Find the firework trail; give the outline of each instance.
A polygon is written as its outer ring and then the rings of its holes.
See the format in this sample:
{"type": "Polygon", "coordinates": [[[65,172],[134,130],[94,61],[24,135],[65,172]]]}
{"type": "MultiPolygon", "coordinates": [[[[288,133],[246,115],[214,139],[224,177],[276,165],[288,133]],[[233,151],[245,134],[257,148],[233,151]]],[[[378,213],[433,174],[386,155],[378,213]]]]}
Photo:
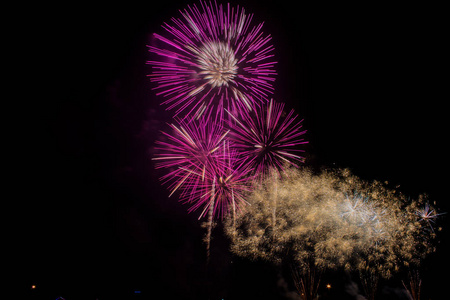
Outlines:
{"type": "Polygon", "coordinates": [[[270,167],[279,171],[283,170],[286,164],[298,167],[299,163],[304,162],[304,158],[300,155],[305,150],[297,149],[299,145],[307,144],[308,142],[302,139],[307,130],[302,130],[302,120],[298,120],[298,115],[295,115],[293,109],[285,116],[283,111],[284,107],[284,103],[276,103],[272,99],[268,105],[264,105],[249,112],[243,113],[240,118],[227,111],[232,118],[229,126],[231,131],[229,137],[233,142],[233,146],[238,152],[241,160],[247,164],[254,170],[255,174],[266,175],[270,167]]]}
{"type": "Polygon", "coordinates": [[[420,300],[421,288],[422,281],[420,277],[419,271],[417,270],[411,271],[411,269],[408,273],[408,277],[409,281],[406,285],[402,279],[402,283],[405,289],[408,293],[410,298],[413,300],[420,300]]]}
{"type": "Polygon", "coordinates": [[[170,110],[175,109],[175,114],[197,118],[206,113],[211,112],[222,114],[224,107],[238,115],[241,110],[250,110],[254,102],[267,101],[269,96],[273,91],[272,83],[275,79],[276,73],[274,69],[273,52],[274,48],[271,43],[271,36],[266,34],[262,30],[263,24],[252,25],[253,14],[247,14],[243,8],[227,6],[213,2],[200,1],[200,7],[193,5],[182,11],[180,18],[172,18],[170,23],[166,23],[162,26],[165,31],[164,35],[154,34],[154,45],[149,46],[149,51],[155,54],[154,60],[148,62],[154,69],[149,79],[156,84],[157,95],[165,97],[163,104],[170,110]]]}

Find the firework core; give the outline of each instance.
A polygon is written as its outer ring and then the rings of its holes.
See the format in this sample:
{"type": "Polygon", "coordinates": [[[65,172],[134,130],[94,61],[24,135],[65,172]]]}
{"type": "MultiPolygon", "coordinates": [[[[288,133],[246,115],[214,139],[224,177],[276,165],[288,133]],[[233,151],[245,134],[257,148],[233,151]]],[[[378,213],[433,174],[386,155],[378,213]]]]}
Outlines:
{"type": "Polygon", "coordinates": [[[198,63],[201,70],[202,70],[199,74],[204,76],[203,78],[209,82],[214,87],[228,86],[228,83],[233,80],[237,73],[237,60],[231,47],[227,43],[219,42],[211,42],[204,45],[198,55],[198,63]]]}

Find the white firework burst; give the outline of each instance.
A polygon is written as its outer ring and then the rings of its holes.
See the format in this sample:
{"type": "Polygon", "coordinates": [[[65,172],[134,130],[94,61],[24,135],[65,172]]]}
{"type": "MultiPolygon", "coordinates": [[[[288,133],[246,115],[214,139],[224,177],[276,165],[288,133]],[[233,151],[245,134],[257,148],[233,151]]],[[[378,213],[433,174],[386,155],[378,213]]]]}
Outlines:
{"type": "Polygon", "coordinates": [[[238,68],[234,50],[226,43],[220,42],[209,42],[204,45],[198,54],[198,64],[201,70],[199,73],[212,87],[219,87],[224,86],[228,87],[230,82],[234,83],[234,79],[237,74],[238,68]]]}
{"type": "Polygon", "coordinates": [[[344,211],[341,213],[341,217],[344,217],[353,222],[357,223],[358,226],[361,226],[369,222],[377,220],[377,215],[374,208],[373,204],[366,198],[358,195],[351,197],[347,196],[344,203],[343,208],[344,211]]]}

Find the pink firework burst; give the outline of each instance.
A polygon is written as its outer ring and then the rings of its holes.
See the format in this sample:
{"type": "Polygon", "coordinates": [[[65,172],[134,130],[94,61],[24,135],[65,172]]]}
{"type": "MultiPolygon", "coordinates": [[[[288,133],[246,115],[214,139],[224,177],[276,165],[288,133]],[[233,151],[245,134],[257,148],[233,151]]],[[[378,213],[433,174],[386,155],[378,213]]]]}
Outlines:
{"type": "Polygon", "coordinates": [[[194,5],[180,12],[181,18],[172,18],[170,23],[166,23],[162,26],[166,32],[162,35],[154,33],[154,45],[149,46],[149,51],[155,54],[155,59],[147,62],[154,68],[150,78],[156,85],[157,95],[161,95],[166,99],[163,103],[169,110],[176,109],[176,115],[182,114],[191,118],[197,118],[207,111],[221,114],[224,107],[236,114],[242,110],[250,110],[254,102],[260,101],[267,102],[269,96],[273,91],[272,83],[276,74],[274,69],[273,52],[274,48],[271,43],[271,36],[263,33],[262,28],[263,24],[252,25],[253,14],[247,14],[243,8],[233,7],[228,4],[225,9],[221,4],[200,1],[200,8],[194,5]]]}
{"type": "Polygon", "coordinates": [[[260,108],[255,108],[253,111],[243,114],[240,118],[227,111],[233,119],[229,123],[231,131],[229,137],[233,142],[234,147],[240,155],[240,160],[249,166],[253,170],[255,175],[264,175],[268,172],[269,168],[274,168],[279,171],[282,171],[284,165],[289,164],[298,167],[299,163],[304,162],[304,157],[299,155],[305,151],[297,148],[301,145],[309,143],[302,138],[306,131],[302,129],[302,120],[297,120],[298,115],[295,115],[293,109],[286,115],[283,114],[284,103],[277,103],[271,100],[268,106],[264,105],[260,108]]]}
{"type": "Polygon", "coordinates": [[[221,167],[209,170],[213,171],[207,174],[208,180],[204,180],[190,181],[195,187],[199,186],[202,187],[194,192],[191,186],[186,185],[185,188],[193,197],[188,200],[194,199],[194,203],[189,210],[190,212],[198,209],[203,208],[200,218],[209,210],[213,210],[214,215],[222,218],[231,211],[233,215],[243,207],[247,203],[244,196],[246,192],[250,192],[250,184],[253,178],[250,174],[250,169],[246,166],[242,164],[238,165],[237,155],[235,151],[230,151],[228,142],[224,142],[221,149],[222,153],[217,162],[221,167]]]}
{"type": "Polygon", "coordinates": [[[196,181],[199,177],[202,181],[207,179],[208,174],[219,172],[215,169],[220,168],[219,164],[221,153],[220,148],[224,139],[228,132],[224,130],[221,121],[207,122],[203,119],[192,122],[178,121],[179,125],[169,124],[173,131],[173,134],[162,132],[167,141],[156,141],[156,148],[159,153],[152,159],[156,161],[156,169],[163,168],[168,169],[168,173],[161,178],[164,184],[168,183],[171,191],[170,196],[183,185],[189,183],[194,190],[197,187],[192,186],[192,180],[196,181]]]}
{"type": "Polygon", "coordinates": [[[170,124],[174,134],[163,133],[168,141],[157,141],[157,148],[160,152],[154,159],[156,163],[156,168],[166,168],[169,172],[161,178],[164,184],[169,184],[170,196],[174,194],[177,190],[181,191],[180,196],[181,201],[191,205],[189,212],[202,209],[199,219],[203,217],[207,211],[211,210],[211,215],[224,216],[231,207],[234,213],[244,203],[243,192],[248,191],[249,171],[244,166],[236,164],[236,155],[234,151],[230,151],[226,137],[229,131],[224,130],[221,119],[211,122],[202,118],[191,122],[180,121],[178,126],[170,124]]]}

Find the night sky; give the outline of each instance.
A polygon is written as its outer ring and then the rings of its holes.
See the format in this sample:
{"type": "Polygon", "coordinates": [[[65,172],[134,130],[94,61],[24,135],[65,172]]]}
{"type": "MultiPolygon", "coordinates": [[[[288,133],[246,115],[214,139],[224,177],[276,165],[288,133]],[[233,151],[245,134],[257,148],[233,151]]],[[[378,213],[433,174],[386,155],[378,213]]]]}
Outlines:
{"type": "MultiPolygon", "coordinates": [[[[15,192],[9,202],[14,202],[13,249],[19,253],[15,270],[18,274],[19,292],[37,298],[56,299],[59,295],[67,299],[156,299],[151,297],[161,293],[166,296],[157,299],[205,299],[207,293],[214,299],[288,299],[293,287],[288,276],[268,264],[236,258],[230,254],[219,223],[214,232],[211,264],[206,277],[203,233],[197,213],[187,214],[187,207],[177,202],[157,180],[162,173],[155,170],[151,159],[155,139],[171,120],[172,112],[163,111],[147,77],[152,69],[144,62],[150,58],[147,48],[153,32],[162,32],[160,25],[174,16],[191,1],[110,2],[102,6],[77,1],[54,6],[28,7],[20,17],[25,27],[19,31],[21,69],[18,107],[19,117],[12,127],[15,171],[12,175],[15,192]]],[[[430,4],[305,4],[288,1],[231,1],[245,7],[247,12],[255,14],[254,22],[265,21],[264,31],[273,35],[278,73],[274,98],[285,103],[303,118],[308,140],[306,165],[314,167],[346,167],[364,179],[385,181],[413,198],[424,192],[443,211],[450,212],[448,197],[448,81],[448,46],[443,46],[447,35],[444,24],[443,7],[435,7],[430,4]]],[[[448,289],[450,215],[440,220],[444,230],[440,232],[437,253],[430,256],[423,269],[423,299],[441,299],[448,289]]],[[[336,286],[333,299],[355,299],[343,292],[350,279],[338,271],[325,278],[336,286]]],[[[400,277],[380,285],[386,299],[399,299],[400,277]]]]}

